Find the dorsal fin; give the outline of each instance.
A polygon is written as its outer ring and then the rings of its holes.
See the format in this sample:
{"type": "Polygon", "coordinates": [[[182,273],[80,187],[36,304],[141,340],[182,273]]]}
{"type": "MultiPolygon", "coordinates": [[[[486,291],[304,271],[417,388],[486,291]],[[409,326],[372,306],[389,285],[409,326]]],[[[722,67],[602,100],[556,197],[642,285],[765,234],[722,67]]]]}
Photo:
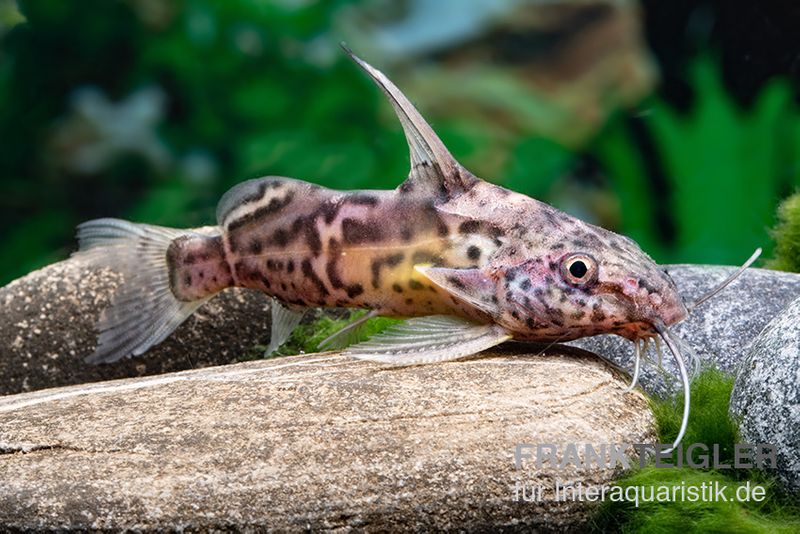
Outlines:
{"type": "Polygon", "coordinates": [[[358,57],[342,43],[344,50],[372,79],[388,97],[402,125],[410,150],[411,169],[408,178],[398,189],[405,191],[422,191],[434,194],[454,195],[468,189],[477,179],[463,168],[453,157],[430,126],[406,97],[384,74],[358,57]]]}

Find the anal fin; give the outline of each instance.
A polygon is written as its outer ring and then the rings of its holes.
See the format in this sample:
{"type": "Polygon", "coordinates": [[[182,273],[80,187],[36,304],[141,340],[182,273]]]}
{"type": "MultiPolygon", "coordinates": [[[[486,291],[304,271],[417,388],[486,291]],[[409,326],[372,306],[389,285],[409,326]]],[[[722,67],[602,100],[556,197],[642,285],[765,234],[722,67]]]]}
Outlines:
{"type": "Polygon", "coordinates": [[[512,338],[506,330],[495,324],[480,324],[452,316],[437,315],[410,319],[392,327],[364,342],[351,347],[343,354],[362,359],[400,365],[409,365],[440,362],[462,358],[492,347],[512,338]]]}
{"type": "Polygon", "coordinates": [[[305,312],[290,310],[273,298],[271,306],[271,333],[270,342],[264,354],[265,358],[273,353],[288,340],[292,332],[299,324],[305,312]]]}

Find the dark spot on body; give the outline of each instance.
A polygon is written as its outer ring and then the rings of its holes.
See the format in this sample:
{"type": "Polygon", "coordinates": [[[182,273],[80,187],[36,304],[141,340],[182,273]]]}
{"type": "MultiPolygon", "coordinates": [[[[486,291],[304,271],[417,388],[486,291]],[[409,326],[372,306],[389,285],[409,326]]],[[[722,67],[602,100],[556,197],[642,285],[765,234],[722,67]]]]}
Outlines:
{"type": "Polygon", "coordinates": [[[361,284],[355,284],[347,287],[346,291],[349,298],[354,298],[358,296],[364,292],[363,288],[361,284]]]}
{"type": "Polygon", "coordinates": [[[337,239],[333,238],[330,238],[328,246],[328,261],[326,264],[326,274],[333,288],[339,289],[344,287],[344,283],[339,274],[337,264],[339,260],[341,252],[341,247],[337,239]]]}
{"type": "Polygon", "coordinates": [[[319,232],[313,220],[308,220],[305,226],[305,231],[306,241],[314,257],[320,256],[322,245],[319,232]]]}
{"type": "Polygon", "coordinates": [[[321,215],[326,225],[332,224],[341,208],[342,204],[341,200],[334,200],[329,198],[324,201],[312,216],[312,220],[321,215]]]}
{"type": "Polygon", "coordinates": [[[409,281],[409,288],[413,290],[420,290],[424,289],[424,286],[418,281],[413,279],[409,281]]]}
{"type": "Polygon", "coordinates": [[[352,194],[345,197],[344,202],[346,203],[358,205],[369,206],[373,207],[379,205],[379,199],[374,196],[366,194],[352,194]]]}
{"type": "Polygon", "coordinates": [[[271,283],[267,277],[260,274],[259,278],[264,287],[268,290],[271,288],[271,283]]]}
{"type": "Polygon", "coordinates": [[[480,228],[480,222],[475,220],[466,221],[461,223],[458,230],[460,234],[469,234],[478,232],[480,228]]]}
{"type": "Polygon", "coordinates": [[[606,315],[599,306],[595,306],[592,311],[591,318],[593,322],[601,322],[605,320],[606,319],[606,315]]]}
{"type": "Polygon", "coordinates": [[[392,284],[392,288],[395,292],[400,293],[404,292],[403,291],[403,289],[401,285],[397,283],[392,284]]]}
{"type": "Polygon", "coordinates": [[[372,243],[380,241],[384,238],[383,227],[378,221],[371,220],[367,221],[362,221],[351,218],[347,218],[342,221],[342,233],[344,241],[349,244],[372,243]]]}
{"type": "Polygon", "coordinates": [[[474,261],[478,261],[479,260],[481,255],[481,251],[480,248],[474,245],[471,245],[467,250],[467,256],[470,260],[474,261]]]}
{"type": "Polygon", "coordinates": [[[282,198],[275,197],[271,199],[267,205],[263,206],[232,221],[227,226],[227,232],[233,232],[243,226],[260,220],[276,213],[280,211],[291,203],[294,198],[294,192],[290,191],[282,198]]]}
{"type": "Polygon", "coordinates": [[[290,235],[286,230],[281,228],[276,230],[273,234],[269,242],[274,245],[282,248],[288,245],[290,241],[290,235]]]}
{"type": "Polygon", "coordinates": [[[385,266],[390,268],[399,265],[404,256],[401,252],[383,257],[374,259],[371,264],[371,269],[372,277],[371,281],[373,288],[377,289],[380,285],[380,279],[381,269],[385,266]]]}
{"type": "Polygon", "coordinates": [[[329,293],[323,281],[318,277],[313,268],[309,259],[304,259],[301,264],[301,271],[305,277],[309,279],[313,283],[317,289],[323,296],[327,296],[329,293]]]}

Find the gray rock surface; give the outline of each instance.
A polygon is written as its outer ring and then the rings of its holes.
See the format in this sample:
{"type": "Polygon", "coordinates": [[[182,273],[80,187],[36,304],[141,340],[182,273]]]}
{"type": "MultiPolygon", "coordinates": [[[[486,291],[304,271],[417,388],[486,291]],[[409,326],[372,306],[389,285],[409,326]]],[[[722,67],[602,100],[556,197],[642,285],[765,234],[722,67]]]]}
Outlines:
{"type": "Polygon", "coordinates": [[[800,492],[800,299],[798,299],[772,321],[754,342],[738,373],[731,400],[731,412],[741,420],[741,429],[743,440],[752,443],[768,443],[774,445],[778,452],[778,475],[787,486],[796,492],[800,492]]]}
{"type": "Polygon", "coordinates": [[[469,360],[395,369],[330,353],[283,358],[0,397],[0,530],[64,528],[151,529],[159,528],[312,530],[353,528],[370,531],[503,528],[513,530],[581,528],[592,510],[590,502],[555,502],[551,491],[556,478],[590,484],[606,483],[616,474],[608,469],[554,471],[527,465],[517,471],[513,452],[518,443],[650,443],[654,438],[652,415],[641,393],[624,393],[622,377],[601,360],[576,349],[556,348],[543,355],[518,352],[520,347],[508,346],[469,360]],[[544,486],[542,502],[514,502],[517,481],[544,486]]]}
{"type": "Polygon", "coordinates": [[[127,377],[147,375],[232,362],[247,354],[255,345],[268,343],[270,319],[267,297],[259,292],[240,290],[226,291],[205,305],[164,342],[139,358],[121,361],[111,365],[89,365],[82,360],[96,348],[95,323],[101,310],[108,304],[112,289],[122,280],[119,275],[110,271],[87,266],[83,261],[73,258],[34,272],[0,289],[0,395],[64,385],[127,377]]]}
{"type": "MultiPolygon", "coordinates": [[[[763,269],[748,269],[741,277],[722,292],[693,311],[690,317],[671,329],[707,364],[712,364],[733,374],[749,352],[753,341],[770,320],[779,315],[789,303],[800,296],[800,275],[763,269]]],[[[734,267],[685,265],[668,265],[667,268],[686,302],[699,298],[736,270],[734,267]]],[[[616,336],[597,336],[568,343],[583,348],[609,359],[612,363],[632,373],[634,366],[632,342],[616,336]]],[[[665,396],[679,390],[679,384],[674,378],[678,374],[668,349],[663,347],[663,372],[654,363],[643,363],[639,382],[648,393],[665,396]]],[[[655,350],[650,349],[650,359],[657,359],[655,350]]]]}

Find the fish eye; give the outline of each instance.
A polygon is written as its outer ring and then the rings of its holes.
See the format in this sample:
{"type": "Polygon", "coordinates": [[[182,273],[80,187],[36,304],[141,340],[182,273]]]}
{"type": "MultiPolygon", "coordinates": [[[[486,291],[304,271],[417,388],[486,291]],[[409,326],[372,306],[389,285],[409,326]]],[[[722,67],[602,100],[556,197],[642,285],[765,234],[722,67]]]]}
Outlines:
{"type": "Polygon", "coordinates": [[[597,262],[590,256],[586,254],[572,254],[567,256],[562,260],[561,269],[562,277],[569,283],[576,285],[586,285],[594,281],[597,275],[597,262]]]}

